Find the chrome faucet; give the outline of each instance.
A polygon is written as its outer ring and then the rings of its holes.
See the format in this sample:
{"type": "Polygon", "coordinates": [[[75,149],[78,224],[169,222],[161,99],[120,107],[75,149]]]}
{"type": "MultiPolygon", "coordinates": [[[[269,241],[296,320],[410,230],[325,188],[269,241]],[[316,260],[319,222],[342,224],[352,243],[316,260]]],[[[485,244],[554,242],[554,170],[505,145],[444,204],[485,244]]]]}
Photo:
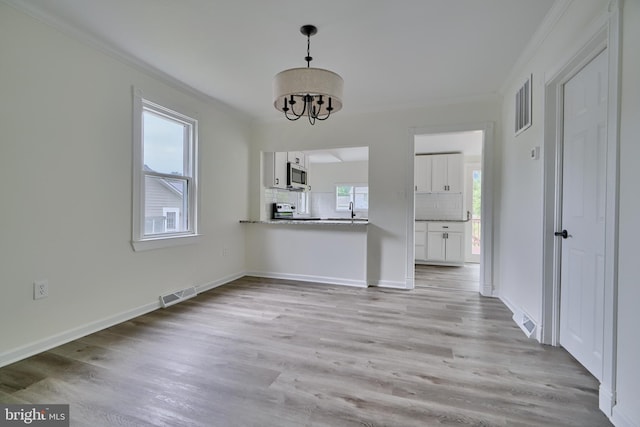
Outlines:
{"type": "Polygon", "coordinates": [[[349,209],[351,213],[351,217],[352,219],[356,217],[354,210],[353,202],[351,201],[349,204],[349,209]]]}

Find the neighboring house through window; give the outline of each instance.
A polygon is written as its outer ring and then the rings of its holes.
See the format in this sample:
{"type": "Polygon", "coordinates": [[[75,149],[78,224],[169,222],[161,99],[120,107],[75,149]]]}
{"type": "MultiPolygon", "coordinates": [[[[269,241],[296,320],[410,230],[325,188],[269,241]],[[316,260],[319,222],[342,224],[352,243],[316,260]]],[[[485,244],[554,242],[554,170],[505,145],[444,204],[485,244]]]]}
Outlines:
{"type": "Polygon", "coordinates": [[[197,233],[196,215],[197,199],[196,183],[197,120],[143,98],[139,91],[134,91],[134,188],[133,245],[135,250],[149,249],[188,242],[188,237],[195,237],[197,233]]]}

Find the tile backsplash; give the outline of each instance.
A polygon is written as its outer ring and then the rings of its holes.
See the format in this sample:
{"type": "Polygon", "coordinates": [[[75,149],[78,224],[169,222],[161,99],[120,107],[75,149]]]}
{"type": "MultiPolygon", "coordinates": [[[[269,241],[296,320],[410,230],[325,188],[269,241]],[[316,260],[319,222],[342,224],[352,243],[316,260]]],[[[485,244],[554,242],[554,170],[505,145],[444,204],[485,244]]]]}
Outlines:
{"type": "MultiPolygon", "coordinates": [[[[308,215],[312,217],[329,218],[350,218],[350,211],[337,211],[335,207],[336,203],[334,192],[308,192],[304,193],[270,188],[266,188],[264,200],[263,213],[263,218],[271,218],[272,212],[272,203],[289,203],[295,206],[298,213],[308,215]]],[[[356,212],[356,217],[367,217],[367,212],[356,212]]]]}
{"type": "Polygon", "coordinates": [[[463,210],[463,196],[459,193],[454,194],[440,193],[417,193],[415,196],[415,218],[418,220],[437,220],[441,219],[448,220],[463,220],[465,217],[463,210]]]}

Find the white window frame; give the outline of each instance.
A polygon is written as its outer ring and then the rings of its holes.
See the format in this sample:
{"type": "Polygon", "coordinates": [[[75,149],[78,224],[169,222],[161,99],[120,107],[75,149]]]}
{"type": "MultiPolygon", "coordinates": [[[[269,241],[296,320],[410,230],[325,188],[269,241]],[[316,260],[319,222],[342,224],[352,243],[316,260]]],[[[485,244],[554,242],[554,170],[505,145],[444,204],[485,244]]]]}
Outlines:
{"type": "Polygon", "coordinates": [[[141,251],[194,243],[199,239],[197,217],[198,200],[197,178],[198,152],[198,124],[197,120],[165,106],[145,98],[141,90],[133,88],[133,111],[134,115],[133,126],[133,193],[132,246],[135,251],[141,251]],[[189,141],[185,150],[184,170],[183,175],[174,175],[155,172],[145,172],[144,167],[144,137],[143,114],[146,110],[162,116],[184,123],[189,141]],[[148,174],[150,176],[182,179],[186,181],[185,202],[187,210],[187,230],[180,232],[145,235],[145,178],[148,174]]]}
{"type": "MultiPolygon", "coordinates": [[[[337,191],[338,187],[347,186],[352,187],[351,197],[351,201],[353,201],[354,205],[354,212],[368,212],[368,208],[366,209],[357,209],[355,205],[355,188],[360,187],[368,187],[368,183],[336,183],[334,190],[335,202],[335,206],[336,212],[346,212],[350,210],[347,208],[342,208],[338,206],[337,199],[337,191]]],[[[368,195],[368,190],[367,193],[368,195]]]]}

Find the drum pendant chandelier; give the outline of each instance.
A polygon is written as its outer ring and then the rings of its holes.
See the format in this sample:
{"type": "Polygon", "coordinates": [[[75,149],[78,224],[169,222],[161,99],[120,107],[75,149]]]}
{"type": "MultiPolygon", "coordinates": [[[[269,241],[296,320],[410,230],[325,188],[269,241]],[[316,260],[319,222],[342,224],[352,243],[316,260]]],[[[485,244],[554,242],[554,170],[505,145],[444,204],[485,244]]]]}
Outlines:
{"type": "Polygon", "coordinates": [[[274,106],[278,111],[282,111],[287,119],[294,121],[306,115],[313,126],[316,120],[325,120],[333,113],[339,111],[342,107],[343,79],[337,74],[328,70],[310,67],[310,63],[313,59],[310,55],[310,37],[318,32],[314,25],[305,25],[300,28],[300,32],[307,37],[307,55],[304,59],[308,62],[306,68],[293,68],[278,73],[273,79],[273,100],[274,106]]]}

